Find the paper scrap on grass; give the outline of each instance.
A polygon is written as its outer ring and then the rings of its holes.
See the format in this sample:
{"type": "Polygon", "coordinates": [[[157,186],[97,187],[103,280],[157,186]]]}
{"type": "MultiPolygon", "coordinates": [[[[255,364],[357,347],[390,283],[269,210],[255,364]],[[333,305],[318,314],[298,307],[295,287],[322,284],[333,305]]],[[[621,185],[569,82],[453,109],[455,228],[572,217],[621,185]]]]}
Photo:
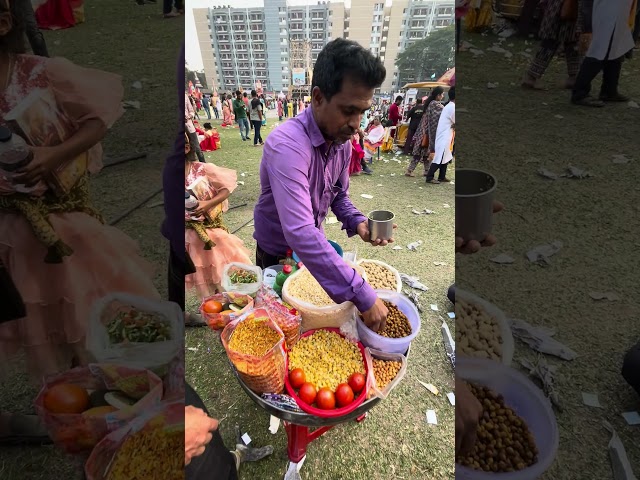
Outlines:
{"type": "Polygon", "coordinates": [[[429,290],[428,289],[425,285],[420,282],[418,277],[413,277],[403,273],[400,273],[401,278],[404,283],[410,287],[420,290],[425,291],[429,290]]]}
{"type": "Polygon", "coordinates": [[[559,176],[555,173],[545,168],[542,167],[538,169],[537,173],[541,176],[548,179],[554,180],[558,179],[559,176]]]}
{"type": "Polygon", "coordinates": [[[448,394],[447,392],[447,397],[449,401],[452,406],[455,406],[455,395],[453,392],[449,392],[448,394]]]}
{"type": "Polygon", "coordinates": [[[632,412],[626,412],[622,413],[623,418],[624,418],[628,425],[632,426],[639,425],[640,425],[640,413],[636,411],[632,412]]]}
{"type": "Polygon", "coordinates": [[[413,242],[407,245],[407,248],[412,251],[417,251],[417,248],[424,243],[420,240],[413,242]]]}
{"type": "Polygon", "coordinates": [[[138,81],[134,81],[136,82],[133,82],[132,87],[136,89],[142,89],[143,87],[142,82],[138,81]]]}
{"type": "Polygon", "coordinates": [[[245,185],[245,182],[243,181],[237,181],[237,184],[240,185],[245,185]]]}
{"type": "Polygon", "coordinates": [[[248,446],[251,442],[251,439],[247,432],[246,434],[243,434],[241,438],[244,444],[248,446]]]}
{"type": "Polygon", "coordinates": [[[488,82],[487,84],[487,88],[490,89],[494,89],[498,87],[498,83],[494,83],[488,82]]]}
{"type": "Polygon", "coordinates": [[[436,212],[425,208],[425,209],[421,211],[415,210],[417,209],[412,209],[412,213],[418,215],[426,215],[435,214],[436,212]]]}
{"type": "Polygon", "coordinates": [[[640,108],[640,105],[636,102],[632,100],[631,100],[626,104],[631,108],[640,108]]]}
{"type": "Polygon", "coordinates": [[[565,118],[561,115],[557,114],[553,116],[558,119],[562,119],[565,118]]]}
{"type": "Polygon", "coordinates": [[[514,258],[506,254],[500,254],[490,259],[491,262],[499,264],[512,264],[516,261],[515,260],[514,258]]]}
{"type": "Polygon", "coordinates": [[[123,108],[128,109],[132,109],[130,108],[136,109],[140,109],[141,107],[141,103],[138,101],[123,101],[122,104],[123,108]]]}
{"type": "Polygon", "coordinates": [[[246,176],[246,172],[244,172],[240,174],[243,178],[244,177],[246,176]]]}
{"type": "Polygon", "coordinates": [[[434,410],[427,410],[426,415],[426,417],[427,423],[431,424],[436,425],[438,424],[436,414],[434,410]]]}
{"type": "Polygon", "coordinates": [[[561,411],[563,410],[560,400],[559,395],[556,391],[554,382],[555,378],[556,367],[548,364],[545,358],[539,355],[535,362],[527,360],[521,360],[520,362],[523,367],[528,370],[529,375],[540,382],[542,389],[545,394],[551,401],[553,405],[561,411]]]}
{"type": "Polygon", "coordinates": [[[397,245],[392,248],[394,250],[401,250],[404,248],[401,246],[397,245]]]}
{"type": "Polygon", "coordinates": [[[555,356],[568,361],[575,359],[578,354],[570,348],[553,338],[556,333],[554,329],[538,326],[534,326],[523,320],[511,318],[509,322],[512,333],[518,339],[525,343],[531,348],[536,351],[542,353],[555,356]]]}
{"type": "Polygon", "coordinates": [[[507,50],[503,49],[505,48],[500,47],[496,44],[494,44],[494,45],[487,49],[487,51],[489,51],[497,53],[507,53],[507,50]]]}
{"type": "Polygon", "coordinates": [[[445,266],[448,264],[445,262],[433,262],[435,266],[445,266]]]}
{"type": "Polygon", "coordinates": [[[455,319],[455,312],[448,312],[447,314],[450,319],[455,319]]]}
{"type": "Polygon", "coordinates": [[[326,217],[325,221],[327,225],[333,224],[337,224],[338,222],[338,221],[337,217],[333,216],[330,216],[326,217]]]}
{"type": "Polygon", "coordinates": [[[617,155],[613,155],[612,163],[616,164],[626,164],[628,163],[632,160],[624,154],[615,154],[617,155]]]}
{"type": "Polygon", "coordinates": [[[603,300],[616,301],[620,300],[620,299],[619,295],[614,292],[599,292],[591,291],[593,292],[589,292],[589,295],[592,299],[597,300],[603,300]]]}
{"type": "Polygon", "coordinates": [[[446,203],[442,205],[444,206],[442,207],[446,208],[450,208],[450,205],[446,203]]]}
{"type": "Polygon", "coordinates": [[[563,246],[563,242],[557,240],[549,244],[545,244],[537,246],[527,252],[527,257],[530,262],[539,264],[540,265],[550,265],[550,257],[551,257],[560,251],[563,246]]]}
{"type": "Polygon", "coordinates": [[[582,398],[583,403],[588,406],[596,408],[601,408],[601,405],[599,401],[598,396],[597,394],[581,392],[582,398]]]}
{"type": "Polygon", "coordinates": [[[272,415],[270,417],[270,421],[269,430],[271,434],[276,434],[279,428],[280,424],[280,419],[272,415]]]}
{"type": "Polygon", "coordinates": [[[193,347],[189,347],[186,349],[192,352],[197,352],[198,350],[197,348],[193,347]]]}
{"type": "Polygon", "coordinates": [[[569,178],[582,179],[594,176],[591,173],[584,169],[577,167],[569,165],[567,168],[567,173],[563,174],[562,177],[569,178]]]}
{"type": "Polygon", "coordinates": [[[438,306],[435,304],[431,304],[430,307],[432,311],[439,311],[438,306]]]}
{"type": "Polygon", "coordinates": [[[603,420],[603,424],[608,431],[612,434],[608,447],[609,454],[612,466],[614,480],[637,480],[634,474],[624,446],[622,441],[613,427],[609,422],[603,420]]]}
{"type": "Polygon", "coordinates": [[[380,184],[375,185],[378,187],[382,187],[384,185],[380,184]]]}
{"type": "Polygon", "coordinates": [[[406,289],[404,289],[403,292],[412,302],[416,307],[419,313],[420,313],[424,312],[419,302],[419,294],[418,294],[414,291],[409,291],[406,289]]]}
{"type": "Polygon", "coordinates": [[[366,194],[361,194],[361,197],[367,199],[372,199],[373,197],[372,195],[366,194]]]}
{"type": "Polygon", "coordinates": [[[464,108],[459,108],[455,110],[458,112],[456,113],[468,113],[469,111],[468,109],[464,108]]]}
{"type": "Polygon", "coordinates": [[[391,173],[390,176],[393,176],[391,177],[395,176],[395,173],[391,173]]]}
{"type": "MultiPolygon", "coordinates": [[[[469,52],[473,54],[475,58],[476,57],[482,55],[484,55],[484,51],[480,49],[475,48],[471,48],[470,50],[469,48],[469,52]]],[[[465,88],[464,86],[463,88],[465,88]]]]}
{"type": "Polygon", "coordinates": [[[419,380],[417,381],[429,391],[433,394],[437,396],[439,395],[439,391],[434,385],[425,383],[419,380]]]}

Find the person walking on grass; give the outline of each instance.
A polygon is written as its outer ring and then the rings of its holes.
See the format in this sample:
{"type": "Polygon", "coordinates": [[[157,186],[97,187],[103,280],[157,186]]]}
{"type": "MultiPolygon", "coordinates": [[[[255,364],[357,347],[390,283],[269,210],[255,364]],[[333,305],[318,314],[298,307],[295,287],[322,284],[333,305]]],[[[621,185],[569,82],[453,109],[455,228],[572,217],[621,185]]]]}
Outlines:
{"type": "Polygon", "coordinates": [[[625,55],[635,48],[632,33],[632,19],[635,15],[634,0],[584,0],[582,4],[582,15],[584,42],[588,42],[590,34],[590,43],[579,71],[572,91],[571,102],[576,105],[592,107],[603,107],[605,102],[628,102],[629,98],[619,93],[618,88],[622,65],[625,55]],[[590,96],[591,84],[601,70],[603,74],[599,99],[595,99],[590,96]]]}
{"type": "Polygon", "coordinates": [[[425,97],[424,102],[417,102],[415,106],[409,111],[407,115],[407,119],[410,123],[409,124],[408,133],[406,139],[405,145],[403,149],[404,154],[408,155],[411,154],[413,147],[413,139],[421,120],[424,113],[426,109],[426,104],[428,97],[425,97]]]}
{"type": "Polygon", "coordinates": [[[206,161],[203,153],[200,148],[197,133],[193,121],[196,116],[195,112],[190,96],[185,92],[184,96],[185,98],[185,128],[188,134],[189,140],[194,146],[194,150],[199,161],[205,163],[206,161]]]}
{"type": "Polygon", "coordinates": [[[209,120],[212,118],[211,115],[210,101],[210,97],[209,97],[205,95],[202,100],[202,105],[206,113],[209,120]]]}
{"type": "Polygon", "coordinates": [[[247,109],[243,99],[241,90],[236,90],[236,99],[233,100],[233,109],[236,120],[239,126],[241,138],[244,141],[248,140],[249,136],[249,125],[247,117],[247,109]]]}
{"type": "Polygon", "coordinates": [[[413,158],[404,176],[415,177],[414,171],[419,163],[423,163],[423,176],[427,175],[429,168],[430,147],[429,130],[429,108],[433,102],[441,102],[444,96],[444,89],[438,85],[431,92],[425,101],[424,106],[425,113],[423,114],[413,139],[413,158]]]}
{"type": "Polygon", "coordinates": [[[277,101],[277,112],[279,119],[280,123],[283,119],[284,111],[283,107],[283,103],[281,99],[279,98],[277,101]]]}
{"type": "Polygon", "coordinates": [[[433,159],[427,175],[426,182],[432,184],[437,184],[450,181],[446,176],[447,166],[453,159],[453,150],[455,134],[455,87],[451,87],[448,93],[449,101],[443,109],[438,122],[435,138],[435,151],[433,159]],[[434,179],[435,174],[439,169],[439,176],[438,181],[434,179]]]}
{"type": "Polygon", "coordinates": [[[250,116],[251,122],[253,126],[254,132],[254,147],[260,145],[264,145],[264,143],[260,133],[264,116],[264,111],[262,102],[259,99],[255,90],[251,90],[252,99],[250,105],[250,116]]]}
{"type": "Polygon", "coordinates": [[[564,84],[565,88],[569,89],[573,88],[580,65],[581,58],[578,50],[577,15],[577,10],[563,8],[566,0],[548,0],[545,4],[543,17],[539,32],[541,44],[534,58],[526,71],[521,84],[523,88],[538,90],[542,88],[538,82],[546,71],[559,48],[563,47],[568,76],[564,84]]]}

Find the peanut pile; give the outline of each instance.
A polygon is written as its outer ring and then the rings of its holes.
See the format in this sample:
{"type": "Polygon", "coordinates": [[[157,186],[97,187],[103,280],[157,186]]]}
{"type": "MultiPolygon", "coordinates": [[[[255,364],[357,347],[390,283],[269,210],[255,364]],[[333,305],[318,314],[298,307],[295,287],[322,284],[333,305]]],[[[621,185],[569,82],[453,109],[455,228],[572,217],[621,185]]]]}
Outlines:
{"type": "Polygon", "coordinates": [[[371,262],[363,262],[359,264],[365,271],[367,275],[367,282],[375,289],[380,289],[396,291],[397,289],[397,278],[393,272],[384,266],[371,262]]]}
{"type": "Polygon", "coordinates": [[[280,335],[274,330],[263,320],[249,317],[238,324],[232,334],[229,343],[229,348],[239,353],[261,357],[263,356],[277,344],[280,339],[280,335]]]}
{"type": "Polygon", "coordinates": [[[388,338],[402,338],[408,336],[412,333],[411,325],[406,315],[393,304],[383,300],[383,302],[388,309],[389,313],[388,313],[384,329],[378,331],[377,334],[388,338]]]}
{"type": "Polygon", "coordinates": [[[396,377],[402,366],[402,362],[399,361],[383,360],[373,358],[373,363],[374,375],[378,389],[382,390],[396,377]]]}
{"type": "Polygon", "coordinates": [[[476,443],[472,451],[466,456],[459,459],[459,463],[467,467],[488,472],[512,472],[522,470],[537,462],[538,450],[533,436],[525,422],[510,408],[505,405],[503,397],[483,386],[470,385],[470,389],[482,405],[484,410],[483,416],[478,426],[476,443]]]}
{"type": "Polygon", "coordinates": [[[499,361],[502,359],[502,339],[500,326],[496,320],[479,307],[461,299],[457,299],[456,308],[456,348],[464,355],[475,357],[492,359],[499,361]]]}
{"type": "Polygon", "coordinates": [[[288,291],[291,296],[298,300],[312,304],[319,307],[327,306],[335,304],[335,303],[329,296],[315,278],[311,274],[308,270],[304,270],[291,280],[288,291]]]}
{"type": "Polygon", "coordinates": [[[318,330],[312,334],[299,340],[289,353],[289,369],[301,368],[305,372],[306,381],[312,383],[317,389],[328,387],[334,392],[340,383],[346,383],[350,375],[354,373],[365,373],[362,354],[357,345],[345,339],[336,333],[323,330],[318,330]]]}

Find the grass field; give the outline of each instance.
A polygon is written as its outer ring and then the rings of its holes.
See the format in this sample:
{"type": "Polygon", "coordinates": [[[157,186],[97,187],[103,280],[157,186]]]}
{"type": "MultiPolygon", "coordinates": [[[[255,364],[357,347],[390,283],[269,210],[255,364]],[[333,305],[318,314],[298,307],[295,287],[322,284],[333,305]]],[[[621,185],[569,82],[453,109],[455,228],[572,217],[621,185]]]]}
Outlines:
{"type": "MultiPolygon", "coordinates": [[[[473,256],[456,258],[456,281],[501,307],[510,316],[557,329],[556,338],[576,351],[579,357],[570,363],[549,358],[550,363],[559,366],[555,381],[565,410],[557,415],[560,433],[558,459],[543,478],[557,480],[593,478],[605,480],[613,478],[607,450],[610,435],[601,424],[603,419],[610,421],[622,439],[636,474],[640,471],[640,446],[637,427],[627,426],[620,413],[639,409],[639,400],[620,374],[623,353],[638,341],[638,297],[634,263],[629,260],[638,247],[636,202],[632,200],[640,170],[637,129],[639,110],[620,103],[597,111],[569,105],[567,92],[556,86],[565,79],[566,68],[561,60],[556,60],[543,80],[548,92],[525,92],[518,86],[528,62],[523,54],[535,53],[535,42],[509,38],[501,46],[513,54],[512,59],[488,50],[498,37],[464,34],[464,38],[486,54],[475,57],[467,51],[456,56],[459,99],[458,167],[477,167],[495,173],[499,183],[497,196],[507,206],[494,223],[499,245],[473,256]],[[557,240],[564,242],[563,249],[551,259],[551,265],[544,268],[529,263],[524,255],[530,248],[557,240]],[[595,177],[581,180],[560,179],[555,181],[540,177],[536,172],[541,166],[561,175],[569,164],[588,169],[595,177]],[[593,291],[616,292],[622,300],[595,302],[588,294],[593,291]],[[582,405],[581,392],[598,393],[602,410],[582,405]],[[505,266],[492,263],[488,259],[502,252],[516,258],[515,264],[505,266]],[[633,160],[626,164],[612,164],[613,155],[624,154],[633,160]],[[487,89],[488,82],[499,85],[494,89],[487,89]]],[[[640,97],[638,58],[625,62],[619,90],[637,101],[640,97]]],[[[532,358],[531,349],[517,343],[515,359],[532,358]]],[[[598,78],[594,85],[595,95],[600,87],[598,78]]]]}
{"type": "MultiPolygon", "coordinates": [[[[345,251],[357,250],[359,258],[371,258],[387,262],[402,272],[420,277],[430,290],[420,297],[423,309],[421,333],[413,343],[406,377],[388,399],[372,410],[364,422],[338,426],[311,444],[301,474],[305,480],[414,479],[436,479],[453,478],[454,410],[443,395],[435,397],[417,382],[434,383],[444,394],[453,389],[453,372],[443,349],[440,328],[443,317],[452,308],[445,295],[454,275],[453,208],[445,208],[444,203],[453,206],[454,187],[446,184],[426,185],[423,178],[410,178],[402,176],[409,157],[387,154],[382,157],[390,161],[374,163],[375,175],[351,177],[350,195],[355,205],[364,212],[380,208],[394,210],[398,222],[397,243],[404,246],[417,240],[425,242],[416,252],[371,247],[356,239],[348,239],[336,224],[326,226],[327,237],[343,246],[345,251]],[[425,422],[426,409],[436,409],[439,424],[435,427],[425,422]],[[435,210],[436,215],[420,216],[412,214],[412,208],[435,210]],[[429,304],[438,304],[440,312],[431,311],[429,304]],[[363,192],[374,196],[369,200],[360,197],[363,192]],[[433,262],[445,262],[446,266],[435,266],[433,262]]],[[[268,433],[269,415],[254,404],[241,389],[231,371],[217,333],[206,329],[190,329],[187,333],[186,375],[215,417],[221,418],[221,433],[230,446],[233,441],[233,426],[238,422],[256,445],[274,444],[274,456],[257,463],[242,465],[241,479],[276,479],[284,475],[288,462],[286,455],[286,437],[282,426],[275,436],[268,433]]],[[[260,188],[258,174],[261,150],[241,141],[238,129],[219,129],[222,139],[222,149],[206,154],[208,161],[246,173],[243,186],[239,186],[230,199],[230,205],[249,204],[228,213],[225,220],[231,231],[251,219],[260,188]]],[[[255,251],[252,226],[247,226],[237,233],[251,251],[255,251]]],[[[189,303],[192,310],[197,308],[198,299],[191,296],[189,303]]],[[[267,133],[278,120],[270,118],[267,133]]]]}
{"type": "MultiPolygon", "coordinates": [[[[79,65],[106,70],[122,75],[125,88],[125,100],[137,100],[141,102],[140,110],[128,110],[109,133],[104,143],[105,155],[113,159],[137,153],[148,153],[146,158],[106,169],[92,180],[93,203],[104,213],[107,220],[114,218],[135,205],[161,186],[161,172],[165,156],[172,146],[179,116],[177,109],[176,72],[177,54],[184,36],[184,22],[182,18],[163,20],[160,6],[149,5],[141,7],[132,2],[108,2],[99,4],[85,3],[87,22],[68,30],[44,33],[51,55],[65,57],[79,65]],[[142,82],[142,90],[131,86],[138,81],[142,82]]],[[[64,456],[54,446],[32,448],[0,448],[0,478],[34,480],[57,478],[77,479],[82,461],[64,456]]],[[[164,216],[162,207],[154,208],[141,207],[119,223],[118,227],[139,242],[144,256],[157,267],[156,284],[161,293],[166,294],[166,268],[167,246],[158,229],[164,216]]],[[[32,402],[38,390],[22,373],[21,365],[17,365],[15,373],[3,381],[0,391],[0,410],[33,414],[32,402]]],[[[159,194],[151,203],[163,199],[159,194]]]]}

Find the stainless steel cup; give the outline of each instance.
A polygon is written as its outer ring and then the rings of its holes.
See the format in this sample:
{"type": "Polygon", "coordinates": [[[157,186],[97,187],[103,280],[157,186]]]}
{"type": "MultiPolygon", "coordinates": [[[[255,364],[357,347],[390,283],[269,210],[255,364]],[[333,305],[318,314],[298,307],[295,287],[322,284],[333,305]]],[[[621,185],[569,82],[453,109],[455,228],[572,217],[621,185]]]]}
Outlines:
{"type": "Polygon", "coordinates": [[[497,185],[497,181],[494,176],[482,170],[470,169],[455,169],[455,196],[456,200],[455,207],[455,237],[462,237],[465,241],[474,240],[483,241],[492,230],[493,204],[494,196],[497,185]]]}
{"type": "Polygon", "coordinates": [[[393,238],[393,222],[395,217],[394,213],[389,211],[378,210],[371,212],[368,216],[368,224],[370,233],[370,237],[372,241],[379,239],[386,240],[393,238]]]}

